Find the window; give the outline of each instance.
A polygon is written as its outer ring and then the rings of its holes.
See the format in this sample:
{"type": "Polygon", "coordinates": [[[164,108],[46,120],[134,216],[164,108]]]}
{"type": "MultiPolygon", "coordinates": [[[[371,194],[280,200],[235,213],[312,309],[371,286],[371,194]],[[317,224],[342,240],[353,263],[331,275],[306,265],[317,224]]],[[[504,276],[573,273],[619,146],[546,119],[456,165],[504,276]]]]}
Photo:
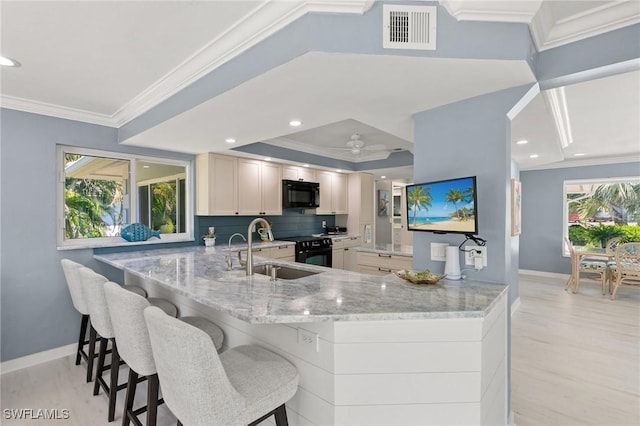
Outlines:
{"type": "MultiPolygon", "coordinates": [[[[564,181],[564,237],[568,237],[573,245],[580,246],[592,246],[603,247],[608,239],[620,236],[626,241],[636,241],[640,236],[640,228],[638,224],[640,220],[640,177],[631,177],[627,178],[579,180],[564,181]]],[[[568,249],[563,243],[563,254],[568,257],[568,249]]]]}
{"type": "Polygon", "coordinates": [[[122,229],[131,223],[140,222],[161,233],[161,239],[151,238],[147,243],[188,240],[193,238],[190,196],[189,162],[127,155],[78,148],[58,146],[58,153],[61,178],[59,184],[59,217],[58,246],[62,248],[93,247],[133,244],[125,241],[119,236],[122,229]]]}

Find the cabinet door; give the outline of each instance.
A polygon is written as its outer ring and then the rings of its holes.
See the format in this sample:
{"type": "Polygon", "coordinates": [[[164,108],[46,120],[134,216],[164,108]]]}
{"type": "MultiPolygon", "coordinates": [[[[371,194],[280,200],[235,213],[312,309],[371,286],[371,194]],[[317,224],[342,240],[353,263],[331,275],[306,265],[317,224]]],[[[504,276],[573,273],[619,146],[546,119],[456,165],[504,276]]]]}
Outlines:
{"type": "Polygon", "coordinates": [[[284,165],[282,169],[282,179],[285,180],[292,180],[297,181],[298,179],[298,167],[296,166],[288,166],[284,165]]]}
{"type": "Polygon", "coordinates": [[[347,195],[348,191],[347,180],[347,175],[337,173],[332,175],[332,202],[333,210],[337,214],[348,214],[348,200],[347,195]]]}
{"type": "Polygon", "coordinates": [[[262,210],[261,202],[262,198],[261,167],[261,162],[257,160],[243,159],[238,159],[238,212],[242,215],[260,215],[262,210]]]}
{"type": "Polygon", "coordinates": [[[387,269],[372,266],[364,265],[359,265],[358,270],[358,272],[365,274],[375,275],[379,276],[388,275],[391,271],[387,269]]]}
{"type": "Polygon", "coordinates": [[[307,168],[308,167],[298,167],[298,179],[302,179],[303,181],[310,182],[318,182],[317,177],[316,170],[307,168]]]}
{"type": "Polygon", "coordinates": [[[282,202],[281,165],[269,162],[262,162],[261,171],[262,195],[262,215],[282,215],[282,202]]]}
{"type": "Polygon", "coordinates": [[[336,249],[332,250],[332,268],[335,269],[344,269],[344,249],[336,249]]]}
{"type": "Polygon", "coordinates": [[[237,159],[233,157],[229,157],[210,154],[204,154],[198,157],[197,165],[198,169],[197,175],[198,215],[238,215],[237,204],[237,159]]]}
{"type": "Polygon", "coordinates": [[[358,271],[357,254],[355,247],[347,247],[343,249],[343,269],[356,272],[358,271]]]}
{"type": "Polygon", "coordinates": [[[333,173],[329,172],[322,172],[322,171],[317,174],[318,181],[320,185],[319,189],[320,191],[320,201],[319,206],[316,210],[316,214],[333,214],[334,211],[332,207],[333,191],[332,192],[333,173]]]}

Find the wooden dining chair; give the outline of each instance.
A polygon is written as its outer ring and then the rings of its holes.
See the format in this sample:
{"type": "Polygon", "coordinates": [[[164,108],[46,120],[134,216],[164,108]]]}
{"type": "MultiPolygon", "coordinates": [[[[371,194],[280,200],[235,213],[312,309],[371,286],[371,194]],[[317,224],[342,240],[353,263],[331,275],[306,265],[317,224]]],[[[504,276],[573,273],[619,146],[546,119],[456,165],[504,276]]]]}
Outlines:
{"type": "Polygon", "coordinates": [[[610,268],[615,281],[613,290],[611,293],[611,300],[614,300],[618,289],[622,286],[636,287],[640,288],[640,243],[636,242],[634,243],[627,243],[619,245],[616,249],[615,261],[615,265],[610,268]]]}

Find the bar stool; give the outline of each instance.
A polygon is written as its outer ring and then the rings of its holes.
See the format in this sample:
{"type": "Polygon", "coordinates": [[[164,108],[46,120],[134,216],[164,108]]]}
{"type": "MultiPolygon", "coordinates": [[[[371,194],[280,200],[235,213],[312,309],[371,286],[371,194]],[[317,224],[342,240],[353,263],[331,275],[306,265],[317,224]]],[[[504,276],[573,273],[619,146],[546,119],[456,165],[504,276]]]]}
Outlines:
{"type": "MultiPolygon", "coordinates": [[[[156,425],[157,405],[164,403],[162,399],[158,400],[159,382],[148,333],[144,317],[144,309],[151,306],[148,300],[140,296],[124,290],[117,284],[110,282],[104,283],[104,289],[111,317],[111,321],[118,345],[119,354],[125,361],[130,368],[123,417],[123,426],[128,426],[131,420],[137,425],[141,424],[137,416],[147,411],[146,426],[152,426],[156,425]],[[147,378],[147,405],[134,411],[133,403],[139,375],[147,378]]],[[[212,340],[217,351],[222,347],[224,337],[222,330],[216,325],[202,317],[181,317],[180,320],[203,330],[212,340]]]]}
{"type": "MultiPolygon", "coordinates": [[[[95,345],[97,337],[86,339],[87,329],[89,325],[90,321],[89,313],[82,289],[82,283],[78,275],[78,271],[83,265],[68,259],[61,259],[61,264],[69,290],[74,307],[81,315],[81,321],[77,347],[75,365],[79,365],[83,358],[87,363],[87,374],[86,381],[91,383],[93,376],[93,361],[98,356],[95,352],[95,345]],[[89,344],[89,353],[85,352],[84,346],[89,344]]],[[[146,293],[143,288],[136,286],[124,286],[127,289],[146,298],[146,293]]]]}
{"type": "MultiPolygon", "coordinates": [[[[119,368],[121,360],[118,352],[103,285],[108,279],[86,267],[81,267],[78,271],[79,277],[83,283],[82,287],[90,317],[93,333],[98,333],[101,337],[93,394],[97,395],[101,386],[108,396],[109,401],[108,416],[108,422],[113,421],[115,416],[116,392],[125,388],[126,384],[118,385],[119,368]],[[108,341],[112,342],[111,362],[110,366],[104,367],[108,341]],[[106,369],[110,369],[110,381],[108,385],[101,375],[106,369]]],[[[166,300],[155,298],[148,298],[149,303],[160,308],[169,315],[177,316],[177,308],[166,300]]]]}
{"type": "Polygon", "coordinates": [[[297,370],[289,361],[274,353],[258,346],[241,346],[230,349],[218,355],[209,336],[201,330],[168,316],[154,306],[144,309],[144,315],[148,329],[153,355],[166,404],[177,417],[179,425],[183,423],[189,426],[202,425],[255,425],[274,414],[277,426],[287,426],[285,404],[296,392],[299,379],[297,370]]]}

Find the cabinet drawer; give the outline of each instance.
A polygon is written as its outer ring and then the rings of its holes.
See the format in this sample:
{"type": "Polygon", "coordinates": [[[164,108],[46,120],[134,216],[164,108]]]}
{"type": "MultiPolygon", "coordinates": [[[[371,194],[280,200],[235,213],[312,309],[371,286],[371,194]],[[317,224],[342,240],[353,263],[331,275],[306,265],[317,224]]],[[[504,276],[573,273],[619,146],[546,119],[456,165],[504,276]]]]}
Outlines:
{"type": "Polygon", "coordinates": [[[288,258],[295,259],[295,254],[294,245],[280,245],[282,246],[271,247],[269,257],[273,258],[282,259],[288,258]]]}
{"type": "Polygon", "coordinates": [[[358,253],[358,265],[365,265],[393,270],[412,269],[413,262],[411,257],[390,255],[388,254],[366,253],[358,253]]]}
{"type": "Polygon", "coordinates": [[[343,247],[355,247],[360,246],[360,237],[350,237],[347,239],[342,240],[343,244],[343,247]]]}
{"type": "Polygon", "coordinates": [[[339,240],[332,240],[332,247],[334,250],[337,249],[342,249],[344,246],[344,241],[346,240],[341,239],[339,240]]]}
{"type": "Polygon", "coordinates": [[[390,269],[386,269],[384,268],[365,265],[359,265],[359,272],[365,274],[381,276],[386,275],[392,272],[390,269]]]}

